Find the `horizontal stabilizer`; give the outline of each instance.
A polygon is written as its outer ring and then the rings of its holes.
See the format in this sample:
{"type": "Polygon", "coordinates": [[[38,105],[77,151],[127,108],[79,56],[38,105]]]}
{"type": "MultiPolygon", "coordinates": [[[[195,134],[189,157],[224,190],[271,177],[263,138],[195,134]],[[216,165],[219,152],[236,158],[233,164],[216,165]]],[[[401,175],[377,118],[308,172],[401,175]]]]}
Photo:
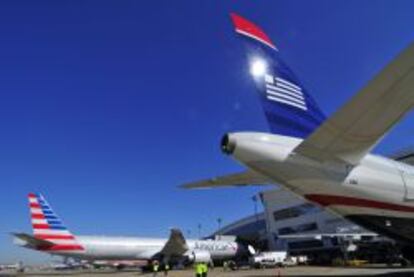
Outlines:
{"type": "Polygon", "coordinates": [[[414,104],[414,44],[412,44],[388,65],[372,80],[349,102],[340,109],[297,147],[294,152],[320,161],[333,160],[339,160],[351,165],[356,165],[385,135],[407,112],[411,110],[414,104]]]}
{"type": "Polygon", "coordinates": [[[55,245],[54,243],[43,239],[35,238],[34,236],[24,233],[12,233],[13,236],[22,241],[26,243],[29,247],[37,249],[42,248],[47,248],[51,247],[55,245]]]}
{"type": "Polygon", "coordinates": [[[170,237],[164,246],[160,253],[167,256],[178,256],[182,255],[189,250],[185,239],[180,229],[171,229],[170,237]]]}
{"type": "Polygon", "coordinates": [[[229,187],[240,187],[252,185],[268,185],[272,183],[268,178],[262,175],[252,171],[246,171],[244,172],[221,176],[209,179],[194,182],[182,185],[181,187],[187,189],[204,189],[208,188],[229,187]]]}

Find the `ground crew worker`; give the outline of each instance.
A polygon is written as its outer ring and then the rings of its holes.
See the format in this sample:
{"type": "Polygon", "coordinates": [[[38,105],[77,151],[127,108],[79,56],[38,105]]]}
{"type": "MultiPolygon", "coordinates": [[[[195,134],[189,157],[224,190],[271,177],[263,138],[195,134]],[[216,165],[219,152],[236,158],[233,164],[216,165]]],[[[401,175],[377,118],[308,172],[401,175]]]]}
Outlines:
{"type": "Polygon", "coordinates": [[[198,277],[202,277],[203,272],[203,268],[202,263],[199,262],[195,264],[195,276],[198,277]]]}
{"type": "Polygon", "coordinates": [[[159,265],[158,261],[153,261],[152,268],[153,273],[153,277],[154,277],[158,276],[159,266],[159,265]]]}
{"type": "Polygon", "coordinates": [[[168,274],[170,267],[168,263],[165,263],[164,268],[164,276],[168,276],[168,274]]]}
{"type": "Polygon", "coordinates": [[[207,277],[208,271],[208,267],[207,263],[203,262],[205,263],[202,263],[202,277],[207,277]]]}
{"type": "Polygon", "coordinates": [[[229,262],[225,261],[223,263],[223,271],[227,271],[228,269],[228,263],[229,262]]]}

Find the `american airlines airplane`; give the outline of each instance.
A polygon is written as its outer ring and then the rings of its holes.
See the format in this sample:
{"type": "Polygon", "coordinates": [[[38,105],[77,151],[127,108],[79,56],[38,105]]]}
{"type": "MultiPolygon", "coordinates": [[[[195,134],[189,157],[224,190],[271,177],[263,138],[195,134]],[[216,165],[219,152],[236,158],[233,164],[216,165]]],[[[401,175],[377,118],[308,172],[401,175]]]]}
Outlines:
{"type": "Polygon", "coordinates": [[[212,260],[221,260],[232,259],[239,255],[243,255],[253,250],[250,246],[246,247],[236,242],[220,240],[185,240],[181,232],[177,229],[172,229],[169,239],[130,237],[78,236],[73,235],[66,227],[41,194],[30,193],[28,196],[31,215],[31,220],[33,228],[33,235],[24,233],[12,233],[17,239],[17,243],[21,246],[55,255],[82,260],[96,261],[99,260],[155,260],[185,262],[208,262],[212,260]]]}
{"type": "Polygon", "coordinates": [[[266,117],[272,133],[238,132],[225,134],[221,141],[221,148],[224,153],[231,156],[247,168],[244,172],[214,178],[184,185],[185,188],[203,188],[227,186],[241,186],[255,184],[278,184],[312,202],[320,205],[372,231],[395,239],[404,245],[402,250],[406,258],[414,261],[414,167],[408,164],[372,154],[371,151],[403,116],[412,109],[414,102],[414,43],[400,54],[346,104],[329,118],[326,117],[308,91],[282,59],[282,52],[262,29],[248,20],[236,14],[232,14],[231,18],[237,35],[246,47],[248,65],[266,117]]]}

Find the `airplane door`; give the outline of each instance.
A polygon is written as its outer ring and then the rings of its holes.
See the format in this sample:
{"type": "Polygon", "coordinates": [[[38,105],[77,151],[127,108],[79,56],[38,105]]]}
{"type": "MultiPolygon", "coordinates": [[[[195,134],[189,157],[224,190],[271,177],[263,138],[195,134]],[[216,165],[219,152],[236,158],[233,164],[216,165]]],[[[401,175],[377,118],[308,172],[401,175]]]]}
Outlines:
{"type": "Polygon", "coordinates": [[[403,179],[405,188],[405,191],[404,200],[409,201],[414,201],[414,174],[409,172],[404,172],[403,170],[402,175],[403,179]]]}

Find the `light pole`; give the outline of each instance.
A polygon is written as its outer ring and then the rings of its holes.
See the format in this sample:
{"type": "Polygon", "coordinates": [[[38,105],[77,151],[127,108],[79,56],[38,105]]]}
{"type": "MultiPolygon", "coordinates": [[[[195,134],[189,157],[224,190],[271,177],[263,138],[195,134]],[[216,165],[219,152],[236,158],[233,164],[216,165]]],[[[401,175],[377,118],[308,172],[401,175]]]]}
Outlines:
{"type": "Polygon", "coordinates": [[[257,222],[258,220],[257,208],[257,204],[258,198],[257,200],[257,195],[253,195],[252,198],[251,198],[254,204],[254,213],[256,220],[257,222]]]}
{"type": "Polygon", "coordinates": [[[200,222],[197,226],[198,230],[198,238],[201,239],[201,232],[202,226],[200,222]]]}
{"type": "Polygon", "coordinates": [[[218,217],[220,218],[217,218],[218,228],[218,237],[220,241],[221,239],[221,233],[220,235],[221,228],[222,218],[218,217]]]}

